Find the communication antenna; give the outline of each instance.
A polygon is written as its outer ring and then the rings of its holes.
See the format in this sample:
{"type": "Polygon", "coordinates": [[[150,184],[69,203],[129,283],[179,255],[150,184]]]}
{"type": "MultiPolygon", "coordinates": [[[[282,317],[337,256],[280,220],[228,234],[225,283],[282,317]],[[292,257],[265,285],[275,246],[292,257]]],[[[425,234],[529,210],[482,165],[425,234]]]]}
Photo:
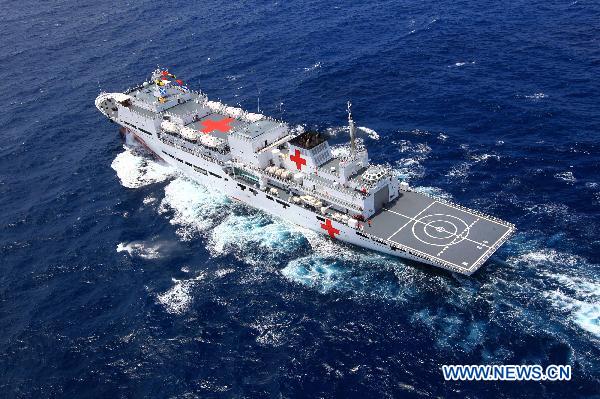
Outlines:
{"type": "Polygon", "coordinates": [[[261,89],[259,86],[258,81],[255,82],[257,93],[257,113],[261,114],[260,113],[260,99],[261,89]]]}
{"type": "Polygon", "coordinates": [[[355,153],[356,148],[355,143],[355,127],[354,122],[352,118],[351,111],[351,105],[352,105],[350,101],[347,102],[348,121],[349,125],[350,137],[351,155],[354,155],[355,153]]]}

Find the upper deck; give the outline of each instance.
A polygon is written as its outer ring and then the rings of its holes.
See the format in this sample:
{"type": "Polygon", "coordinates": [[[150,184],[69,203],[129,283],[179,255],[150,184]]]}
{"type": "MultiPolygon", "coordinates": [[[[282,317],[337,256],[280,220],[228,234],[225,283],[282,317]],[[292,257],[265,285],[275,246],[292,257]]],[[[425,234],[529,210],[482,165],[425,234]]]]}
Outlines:
{"type": "Polygon", "coordinates": [[[479,268],[510,235],[515,229],[511,224],[463,207],[411,191],[394,177],[387,166],[370,164],[367,149],[354,140],[354,123],[348,108],[351,144],[343,151],[333,154],[325,137],[316,132],[300,132],[290,128],[286,123],[208,99],[202,92],[189,91],[181,80],[168,81],[167,77],[176,77],[166,71],[157,70],[150,81],[122,93],[101,93],[96,100],[96,107],[110,119],[137,129],[148,135],[154,135],[164,144],[225,167],[235,165],[231,173],[247,180],[261,190],[275,190],[283,200],[302,204],[317,212],[359,230],[356,234],[364,234],[388,249],[405,251],[426,262],[464,274],[471,274],[479,268]],[[370,217],[370,222],[358,227],[357,221],[370,217]]]}
{"type": "Polygon", "coordinates": [[[382,210],[371,218],[371,226],[365,223],[364,232],[369,234],[445,268],[469,275],[476,271],[514,231],[514,225],[489,216],[420,193],[409,191],[401,191],[398,198],[385,206],[382,210]]]}

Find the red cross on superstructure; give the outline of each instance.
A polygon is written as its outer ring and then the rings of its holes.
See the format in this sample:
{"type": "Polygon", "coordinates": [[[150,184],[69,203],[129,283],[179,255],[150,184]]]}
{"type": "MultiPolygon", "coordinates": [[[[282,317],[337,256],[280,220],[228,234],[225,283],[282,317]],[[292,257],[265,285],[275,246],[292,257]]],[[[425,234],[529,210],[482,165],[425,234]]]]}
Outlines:
{"type": "Polygon", "coordinates": [[[340,233],[340,230],[333,227],[330,219],[326,219],[326,221],[325,223],[321,223],[321,228],[327,231],[330,236],[330,237],[335,238],[335,235],[340,233]]]}
{"type": "Polygon", "coordinates": [[[228,117],[220,120],[207,120],[200,122],[203,127],[200,131],[204,133],[209,133],[213,131],[217,130],[224,133],[232,129],[232,125],[231,127],[230,124],[235,118],[228,117]]]}
{"type": "Polygon", "coordinates": [[[290,156],[290,160],[293,162],[295,162],[298,170],[301,170],[302,166],[307,164],[306,159],[302,158],[299,150],[297,148],[295,151],[295,154],[290,156]]]}

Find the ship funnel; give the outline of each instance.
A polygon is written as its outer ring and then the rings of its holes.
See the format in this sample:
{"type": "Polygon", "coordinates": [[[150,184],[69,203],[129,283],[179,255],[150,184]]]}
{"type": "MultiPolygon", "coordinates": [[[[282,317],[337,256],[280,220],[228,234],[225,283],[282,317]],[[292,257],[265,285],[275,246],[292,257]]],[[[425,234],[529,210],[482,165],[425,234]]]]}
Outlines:
{"type": "Polygon", "coordinates": [[[351,111],[351,103],[349,100],[347,103],[348,119],[350,135],[351,156],[352,155],[354,155],[356,147],[355,142],[355,137],[356,135],[354,122],[352,118],[351,111]]]}

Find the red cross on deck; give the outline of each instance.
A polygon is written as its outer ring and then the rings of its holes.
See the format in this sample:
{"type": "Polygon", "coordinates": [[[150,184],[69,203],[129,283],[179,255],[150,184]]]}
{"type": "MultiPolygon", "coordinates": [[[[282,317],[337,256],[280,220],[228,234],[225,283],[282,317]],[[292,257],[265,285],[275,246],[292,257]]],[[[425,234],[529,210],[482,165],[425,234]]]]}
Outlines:
{"type": "Polygon", "coordinates": [[[340,233],[340,230],[333,227],[330,219],[326,219],[326,221],[325,223],[321,223],[321,228],[327,231],[330,236],[330,237],[335,238],[335,235],[340,233]]]}
{"type": "Polygon", "coordinates": [[[299,150],[297,148],[295,151],[295,154],[290,156],[290,160],[293,162],[295,162],[298,170],[301,170],[302,166],[307,164],[306,159],[302,158],[299,150]]]}
{"type": "Polygon", "coordinates": [[[232,129],[232,125],[231,127],[230,124],[235,118],[228,117],[220,120],[207,120],[200,122],[203,127],[200,131],[204,133],[209,133],[213,131],[217,130],[224,133],[232,129]]]}

